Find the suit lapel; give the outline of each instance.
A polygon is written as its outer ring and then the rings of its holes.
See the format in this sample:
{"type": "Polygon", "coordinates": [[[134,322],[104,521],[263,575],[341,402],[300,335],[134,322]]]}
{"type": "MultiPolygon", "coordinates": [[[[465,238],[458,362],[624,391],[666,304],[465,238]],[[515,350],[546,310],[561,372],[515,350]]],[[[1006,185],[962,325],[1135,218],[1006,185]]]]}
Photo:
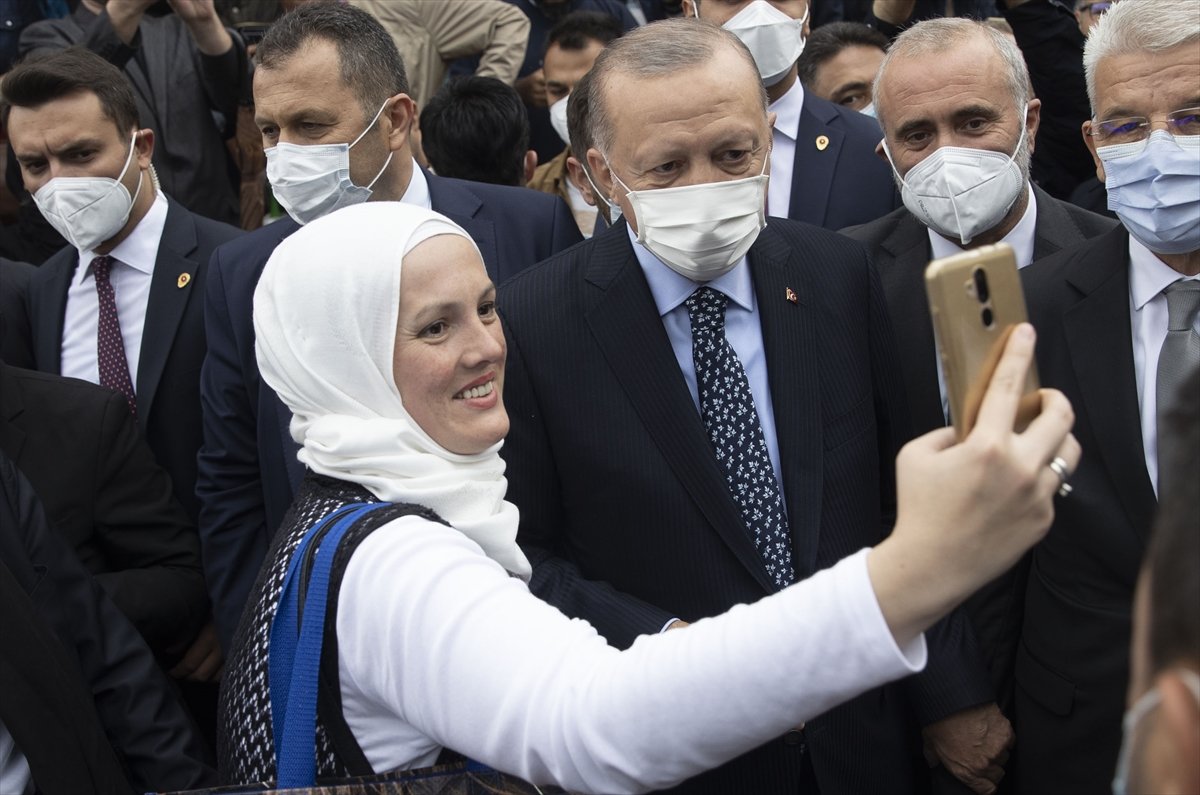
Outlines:
{"type": "Polygon", "coordinates": [[[843,133],[829,124],[832,116],[818,115],[805,95],[796,137],[789,211],[788,217],[823,227],[825,221],[829,195],[832,190],[835,168],[844,139],[843,133]],[[823,137],[828,141],[824,149],[818,148],[817,141],[823,137]]]}
{"type": "Polygon", "coordinates": [[[202,264],[190,258],[198,246],[194,221],[183,208],[171,201],[157,253],[145,315],[136,386],[138,423],[144,429],[151,413],[155,396],[181,320],[194,291],[202,264]]]}
{"type": "Polygon", "coordinates": [[[18,418],[24,412],[19,382],[11,376],[8,365],[0,361],[0,448],[3,448],[5,454],[15,465],[20,466],[25,435],[18,422],[18,418]]]}
{"type": "MultiPolygon", "coordinates": [[[[1127,244],[1101,249],[1101,257],[1075,260],[1066,280],[1083,294],[1083,298],[1064,313],[1062,321],[1072,366],[1079,385],[1081,398],[1091,422],[1094,442],[1132,524],[1145,539],[1157,504],[1144,463],[1144,448],[1138,418],[1140,414],[1133,362],[1132,336],[1129,303],[1127,244]]],[[[1101,240],[1126,240],[1124,234],[1109,234],[1101,240]]]]}
{"type": "Polygon", "coordinates": [[[946,424],[939,388],[936,362],[937,350],[925,287],[924,272],[930,258],[930,248],[927,229],[907,210],[902,211],[892,232],[881,244],[889,258],[880,257],[878,267],[893,325],[899,342],[897,346],[910,409],[914,422],[914,432],[922,433],[946,424]]]}
{"type": "Polygon", "coordinates": [[[448,217],[463,228],[471,237],[479,249],[489,275],[496,284],[502,281],[508,274],[502,272],[494,224],[489,220],[476,217],[482,206],[481,200],[467,189],[453,182],[425,172],[428,183],[432,209],[448,217]]]}
{"type": "Polygon", "coordinates": [[[686,386],[647,283],[629,244],[625,222],[619,222],[612,230],[601,234],[592,252],[586,279],[602,291],[594,302],[585,310],[587,323],[604,356],[654,442],[688,494],[735,555],[768,593],[775,590],[740,516],[708,440],[707,433],[686,386]]]}
{"type": "Polygon", "coordinates": [[[1035,185],[1033,189],[1037,205],[1033,261],[1036,261],[1067,247],[1083,242],[1086,237],[1071,217],[1054,198],[1035,185]]]}
{"type": "Polygon", "coordinates": [[[819,540],[823,486],[822,414],[819,370],[816,347],[819,336],[809,285],[802,280],[803,269],[789,261],[796,255],[769,225],[760,235],[749,255],[753,275],[776,428],[784,495],[797,577],[804,577],[814,571],[819,540]]]}
{"type": "Polygon", "coordinates": [[[75,248],[68,246],[57,253],[42,265],[31,286],[31,306],[35,363],[39,371],[61,374],[61,347],[64,328],[65,310],[71,281],[78,265],[79,255],[75,248]]]}

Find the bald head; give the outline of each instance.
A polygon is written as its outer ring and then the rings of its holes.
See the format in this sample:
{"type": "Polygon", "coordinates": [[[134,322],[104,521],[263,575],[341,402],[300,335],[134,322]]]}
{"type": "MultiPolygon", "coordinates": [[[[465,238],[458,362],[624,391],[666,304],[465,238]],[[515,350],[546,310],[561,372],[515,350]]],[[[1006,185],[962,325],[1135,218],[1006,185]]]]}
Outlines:
{"type": "Polygon", "coordinates": [[[619,91],[612,91],[613,84],[629,80],[649,80],[673,76],[682,72],[697,71],[697,67],[709,62],[722,50],[728,50],[735,56],[730,60],[736,80],[745,79],[745,91],[758,98],[765,116],[768,102],[753,57],[736,35],[716,25],[692,19],[673,19],[656,22],[639,28],[612,42],[597,58],[591,73],[588,100],[591,117],[591,136],[595,146],[606,153],[611,147],[614,134],[612,105],[625,95],[619,91]]]}

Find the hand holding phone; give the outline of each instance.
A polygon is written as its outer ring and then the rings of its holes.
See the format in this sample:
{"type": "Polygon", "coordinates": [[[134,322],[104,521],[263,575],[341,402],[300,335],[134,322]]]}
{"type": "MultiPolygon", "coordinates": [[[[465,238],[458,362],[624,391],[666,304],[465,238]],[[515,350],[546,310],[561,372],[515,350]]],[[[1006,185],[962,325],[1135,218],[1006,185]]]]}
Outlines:
{"type": "MultiPolygon", "coordinates": [[[[1027,314],[1014,254],[1010,246],[1002,242],[932,261],[926,271],[926,289],[947,392],[950,417],[959,440],[964,439],[974,425],[984,393],[1010,334],[1017,324],[1026,322],[1027,314]]],[[[1030,364],[1017,416],[1016,431],[1023,430],[1041,410],[1036,367],[1030,364]]]]}

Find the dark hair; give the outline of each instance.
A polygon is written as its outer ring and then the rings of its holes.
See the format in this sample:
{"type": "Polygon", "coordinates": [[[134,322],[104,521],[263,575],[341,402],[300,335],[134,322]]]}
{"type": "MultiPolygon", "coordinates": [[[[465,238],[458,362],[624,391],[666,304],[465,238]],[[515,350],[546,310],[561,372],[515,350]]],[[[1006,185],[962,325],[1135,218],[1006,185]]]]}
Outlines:
{"type": "Polygon", "coordinates": [[[133,90],[124,74],[105,59],[82,47],[72,47],[64,50],[27,59],[8,72],[0,83],[0,92],[3,96],[3,120],[6,126],[11,107],[33,108],[81,92],[89,92],[97,96],[104,116],[112,121],[122,135],[138,128],[139,115],[133,90]]]}
{"type": "Polygon", "coordinates": [[[391,36],[371,14],[356,7],[335,2],[319,1],[304,4],[285,14],[269,28],[255,51],[255,62],[259,68],[278,69],[312,39],[319,38],[331,42],[337,49],[342,81],[357,95],[365,113],[373,115],[387,98],[410,91],[403,61],[391,36]]]}
{"type": "Polygon", "coordinates": [[[1196,614],[1200,600],[1200,492],[1194,482],[1200,468],[1200,368],[1193,368],[1181,386],[1173,405],[1161,427],[1164,434],[1158,441],[1164,468],[1159,474],[1160,506],[1147,556],[1146,567],[1150,574],[1150,597],[1148,638],[1150,677],[1181,662],[1200,664],[1200,617],[1196,614]]]}
{"type": "Polygon", "coordinates": [[[420,123],[423,151],[437,175],[504,185],[522,185],[525,159],[529,146],[529,124],[525,108],[516,90],[498,79],[488,77],[468,76],[453,79],[445,83],[421,110],[420,123]]]}
{"type": "Polygon", "coordinates": [[[571,153],[590,174],[591,170],[587,163],[587,150],[593,146],[590,125],[590,116],[588,98],[592,72],[588,71],[578,80],[568,99],[567,110],[567,124],[571,153]]]}
{"type": "Polygon", "coordinates": [[[624,28],[616,18],[608,14],[591,11],[573,11],[557,22],[551,29],[547,35],[544,52],[548,51],[551,46],[556,44],[562,49],[576,51],[586,49],[591,41],[596,41],[606,46],[624,33],[624,28]]]}
{"type": "Polygon", "coordinates": [[[827,24],[813,30],[807,40],[803,51],[797,62],[799,79],[806,86],[812,85],[821,66],[839,54],[843,49],[853,46],[874,47],[886,53],[889,43],[888,38],[878,31],[862,23],[840,21],[827,24]]]}

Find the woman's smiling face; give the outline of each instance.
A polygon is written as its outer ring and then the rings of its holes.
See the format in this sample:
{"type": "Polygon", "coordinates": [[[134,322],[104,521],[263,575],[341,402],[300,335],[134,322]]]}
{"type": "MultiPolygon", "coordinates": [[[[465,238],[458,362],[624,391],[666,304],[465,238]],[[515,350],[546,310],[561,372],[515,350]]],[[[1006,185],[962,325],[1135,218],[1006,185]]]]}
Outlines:
{"type": "Polygon", "coordinates": [[[454,454],[479,454],[504,438],[510,426],[501,395],[507,346],[495,306],[495,290],[475,249],[467,239],[450,234],[434,236],[420,243],[403,258],[398,322],[393,358],[393,372],[404,406],[412,419],[437,443],[454,454]]]}

